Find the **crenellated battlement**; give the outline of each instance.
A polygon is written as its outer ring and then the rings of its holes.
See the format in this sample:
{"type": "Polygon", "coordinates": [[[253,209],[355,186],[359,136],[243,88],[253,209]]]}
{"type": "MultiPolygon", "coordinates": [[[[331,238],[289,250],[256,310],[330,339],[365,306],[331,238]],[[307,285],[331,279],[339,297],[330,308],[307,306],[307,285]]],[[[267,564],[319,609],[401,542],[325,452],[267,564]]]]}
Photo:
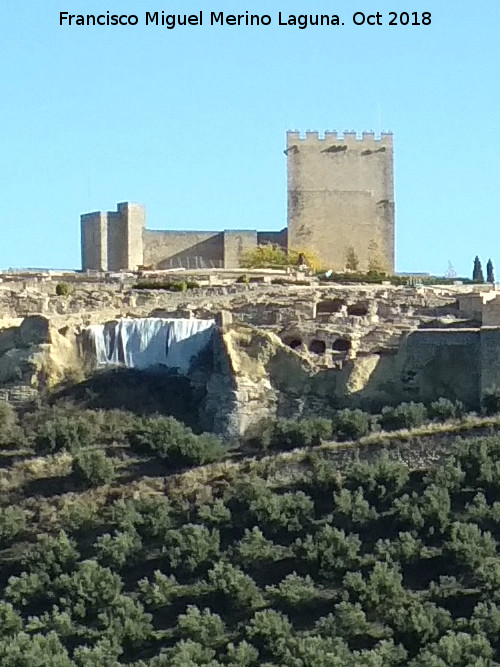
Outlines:
{"type": "Polygon", "coordinates": [[[351,144],[358,147],[365,146],[392,146],[393,142],[393,136],[392,132],[381,132],[380,136],[376,136],[375,132],[371,131],[363,131],[361,135],[354,131],[345,131],[341,134],[335,130],[327,130],[323,133],[316,131],[307,130],[304,134],[297,130],[287,131],[287,147],[298,144],[307,144],[312,145],[316,144],[322,147],[333,145],[338,143],[347,145],[351,144]]]}

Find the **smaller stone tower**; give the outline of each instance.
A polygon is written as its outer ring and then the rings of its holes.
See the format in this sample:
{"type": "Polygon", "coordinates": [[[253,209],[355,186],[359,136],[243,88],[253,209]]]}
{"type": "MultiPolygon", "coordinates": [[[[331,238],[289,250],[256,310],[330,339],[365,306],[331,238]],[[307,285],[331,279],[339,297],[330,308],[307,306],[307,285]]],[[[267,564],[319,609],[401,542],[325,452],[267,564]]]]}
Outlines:
{"type": "Polygon", "coordinates": [[[387,272],[394,272],[394,232],[393,135],[384,132],[378,140],[372,132],[364,132],[359,139],[354,131],[338,136],[336,132],[326,132],[322,138],[316,132],[307,132],[303,138],[299,132],[287,132],[288,196],[288,244],[291,249],[314,251],[322,260],[325,268],[341,271],[345,270],[348,251],[352,248],[359,263],[359,269],[365,271],[376,263],[387,272]]]}
{"type": "Polygon", "coordinates": [[[117,271],[124,269],[133,270],[143,264],[143,234],[145,226],[145,210],[142,205],[125,202],[118,204],[116,212],[95,212],[81,215],[81,234],[82,270],[117,271]]]}

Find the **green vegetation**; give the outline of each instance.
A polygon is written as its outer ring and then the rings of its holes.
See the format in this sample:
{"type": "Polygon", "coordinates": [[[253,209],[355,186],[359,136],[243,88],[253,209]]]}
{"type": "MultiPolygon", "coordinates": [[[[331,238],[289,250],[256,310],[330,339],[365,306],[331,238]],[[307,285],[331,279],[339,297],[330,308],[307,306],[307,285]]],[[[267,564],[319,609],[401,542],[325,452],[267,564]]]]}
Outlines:
{"type": "Polygon", "coordinates": [[[487,282],[493,284],[495,283],[494,267],[491,259],[489,259],[487,263],[487,282]]]}
{"type": "Polygon", "coordinates": [[[196,289],[201,285],[196,281],[185,281],[187,280],[176,281],[169,279],[156,279],[152,280],[146,279],[142,279],[133,285],[131,289],[152,290],[163,290],[175,292],[184,292],[188,290],[196,289]]]}
{"type": "Polygon", "coordinates": [[[484,276],[481,262],[479,257],[477,255],[474,260],[472,277],[472,281],[476,283],[484,283],[484,276]]]}
{"type": "Polygon", "coordinates": [[[57,283],[55,289],[57,297],[58,296],[63,296],[65,297],[70,295],[73,291],[73,287],[69,283],[61,282],[62,283],[57,283]]]}
{"type": "Polygon", "coordinates": [[[500,664],[500,418],[463,416],[463,405],[443,399],[426,406],[414,402],[383,409],[379,415],[344,408],[331,419],[280,420],[267,424],[258,445],[275,453],[259,458],[242,458],[241,450],[231,456],[216,436],[196,434],[170,417],[136,417],[127,412],[83,410],[68,405],[24,414],[21,424],[10,408],[0,410],[2,435],[0,487],[0,667],[171,667],[207,666],[265,667],[493,667],[500,664]],[[404,442],[404,432],[417,450],[424,429],[445,434],[447,449],[436,450],[432,469],[409,469],[401,460],[401,449],[363,446],[359,457],[346,455],[352,445],[326,444],[327,439],[404,442]],[[452,429],[477,423],[483,431],[454,437],[452,429]],[[411,430],[383,433],[380,428],[411,430]]]}
{"type": "Polygon", "coordinates": [[[298,267],[305,259],[305,264],[313,271],[320,271],[322,267],[320,259],[314,251],[308,249],[288,250],[279,245],[270,243],[260,245],[255,248],[244,253],[241,263],[242,268],[253,269],[264,268],[277,269],[289,267],[298,267]]]}

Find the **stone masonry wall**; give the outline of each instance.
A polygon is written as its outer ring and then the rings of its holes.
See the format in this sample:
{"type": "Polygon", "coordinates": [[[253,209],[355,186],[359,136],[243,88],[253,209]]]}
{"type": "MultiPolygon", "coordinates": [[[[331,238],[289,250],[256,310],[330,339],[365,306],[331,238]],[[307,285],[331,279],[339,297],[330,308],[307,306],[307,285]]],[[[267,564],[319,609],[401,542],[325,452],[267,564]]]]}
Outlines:
{"type": "Polygon", "coordinates": [[[172,231],[159,231],[145,230],[143,235],[144,251],[144,265],[159,269],[176,268],[222,268],[224,259],[224,236],[222,232],[172,231]]]}
{"type": "Polygon", "coordinates": [[[319,138],[318,132],[307,132],[303,139],[298,132],[287,132],[288,195],[288,242],[290,248],[313,250],[321,257],[325,266],[331,269],[341,271],[345,269],[347,249],[352,246],[359,260],[361,270],[368,269],[370,256],[378,255],[384,268],[392,273],[394,269],[394,203],[392,135],[384,134],[377,140],[372,133],[363,133],[362,139],[357,139],[356,133],[346,133],[343,137],[334,132],[326,132],[324,138],[319,138]]]}

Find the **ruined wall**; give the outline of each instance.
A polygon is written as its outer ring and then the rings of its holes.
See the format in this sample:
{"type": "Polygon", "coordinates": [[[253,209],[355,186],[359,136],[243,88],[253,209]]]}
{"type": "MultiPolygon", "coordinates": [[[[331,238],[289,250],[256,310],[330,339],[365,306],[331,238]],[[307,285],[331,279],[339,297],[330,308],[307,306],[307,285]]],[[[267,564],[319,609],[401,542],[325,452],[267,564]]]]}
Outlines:
{"type": "Polygon", "coordinates": [[[328,268],[341,271],[345,268],[347,249],[352,245],[359,260],[361,270],[368,269],[370,258],[379,255],[380,261],[386,270],[392,273],[394,269],[394,226],[393,144],[391,134],[382,134],[381,139],[375,139],[374,133],[363,133],[362,139],[357,139],[355,132],[337,136],[337,132],[326,132],[324,138],[319,138],[318,132],[307,132],[303,139],[298,132],[287,132],[288,199],[288,246],[295,249],[311,249],[319,255],[328,268]]]}

